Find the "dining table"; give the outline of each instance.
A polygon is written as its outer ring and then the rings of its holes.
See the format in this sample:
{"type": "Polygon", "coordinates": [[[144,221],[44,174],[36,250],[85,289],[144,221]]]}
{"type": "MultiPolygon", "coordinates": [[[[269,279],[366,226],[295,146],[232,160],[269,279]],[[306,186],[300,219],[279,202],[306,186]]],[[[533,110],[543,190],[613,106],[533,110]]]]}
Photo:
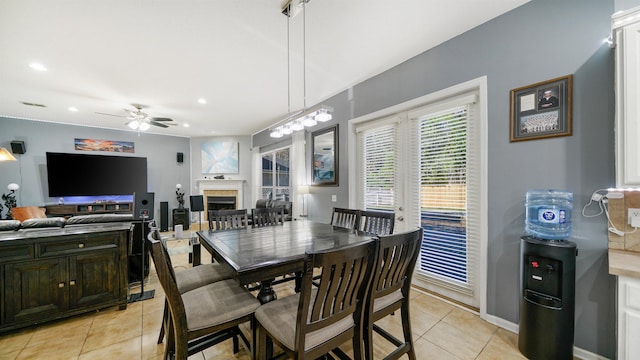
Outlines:
{"type": "Polygon", "coordinates": [[[286,221],[281,225],[258,227],[249,227],[241,229],[225,230],[202,230],[197,232],[199,244],[210,252],[215,260],[229,267],[240,285],[260,284],[260,290],[257,297],[262,304],[276,299],[276,294],[272,287],[273,280],[277,277],[289,274],[297,274],[296,288],[299,289],[299,279],[304,267],[305,253],[326,250],[360,242],[371,240],[373,235],[361,233],[353,230],[334,226],[329,224],[305,220],[286,221]]]}

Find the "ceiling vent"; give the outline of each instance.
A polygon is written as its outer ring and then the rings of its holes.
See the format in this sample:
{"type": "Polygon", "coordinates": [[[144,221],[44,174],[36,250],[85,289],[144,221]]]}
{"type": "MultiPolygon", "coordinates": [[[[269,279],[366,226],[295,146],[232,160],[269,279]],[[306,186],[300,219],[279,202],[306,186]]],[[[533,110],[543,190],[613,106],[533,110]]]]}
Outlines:
{"type": "Polygon", "coordinates": [[[24,105],[29,106],[42,107],[42,108],[46,107],[46,105],[34,103],[26,102],[20,102],[24,105]]]}

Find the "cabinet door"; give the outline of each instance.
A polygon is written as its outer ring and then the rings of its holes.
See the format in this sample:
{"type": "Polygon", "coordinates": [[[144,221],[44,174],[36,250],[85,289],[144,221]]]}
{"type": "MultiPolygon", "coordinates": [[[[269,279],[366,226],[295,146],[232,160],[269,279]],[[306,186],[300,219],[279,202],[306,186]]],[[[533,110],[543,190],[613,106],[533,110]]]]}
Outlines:
{"type": "Polygon", "coordinates": [[[68,298],[67,265],[66,259],[48,259],[42,260],[4,265],[4,289],[5,323],[36,321],[60,312],[67,310],[68,298]]]}
{"type": "Polygon", "coordinates": [[[117,248],[112,248],[74,256],[70,258],[69,288],[70,292],[70,308],[78,308],[93,305],[112,302],[118,299],[120,295],[119,281],[119,261],[117,248]]]}
{"type": "Polygon", "coordinates": [[[618,187],[640,186],[640,144],[637,140],[640,136],[640,23],[634,23],[625,26],[616,32],[616,145],[616,182],[618,187]]]}

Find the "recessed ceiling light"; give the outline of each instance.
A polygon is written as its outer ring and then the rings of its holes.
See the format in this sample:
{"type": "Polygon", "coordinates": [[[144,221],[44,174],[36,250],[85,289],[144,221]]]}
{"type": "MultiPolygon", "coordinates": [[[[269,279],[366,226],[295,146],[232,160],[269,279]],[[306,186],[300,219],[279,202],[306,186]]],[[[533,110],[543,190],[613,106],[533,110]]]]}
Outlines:
{"type": "Polygon", "coordinates": [[[47,68],[43,65],[39,63],[32,63],[28,66],[34,70],[39,71],[47,71],[47,68]]]}
{"type": "Polygon", "coordinates": [[[69,107],[68,110],[72,112],[78,112],[78,109],[77,108],[72,106],[73,107],[69,107]]]}
{"type": "Polygon", "coordinates": [[[202,104],[206,104],[207,103],[206,99],[202,98],[199,98],[198,101],[198,103],[202,104]]]}
{"type": "Polygon", "coordinates": [[[186,123],[184,123],[183,126],[184,127],[188,128],[189,126],[190,128],[190,125],[186,123]]]}

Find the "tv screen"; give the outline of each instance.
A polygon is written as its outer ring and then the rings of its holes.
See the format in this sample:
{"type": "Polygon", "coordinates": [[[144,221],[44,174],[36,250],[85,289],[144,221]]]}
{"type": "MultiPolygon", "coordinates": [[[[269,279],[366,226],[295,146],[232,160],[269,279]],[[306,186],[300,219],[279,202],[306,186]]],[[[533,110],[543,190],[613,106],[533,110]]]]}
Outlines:
{"type": "Polygon", "coordinates": [[[147,159],[139,157],[92,155],[69,153],[60,153],[46,152],[49,197],[72,196],[132,195],[134,192],[147,193],[147,159]]]}

